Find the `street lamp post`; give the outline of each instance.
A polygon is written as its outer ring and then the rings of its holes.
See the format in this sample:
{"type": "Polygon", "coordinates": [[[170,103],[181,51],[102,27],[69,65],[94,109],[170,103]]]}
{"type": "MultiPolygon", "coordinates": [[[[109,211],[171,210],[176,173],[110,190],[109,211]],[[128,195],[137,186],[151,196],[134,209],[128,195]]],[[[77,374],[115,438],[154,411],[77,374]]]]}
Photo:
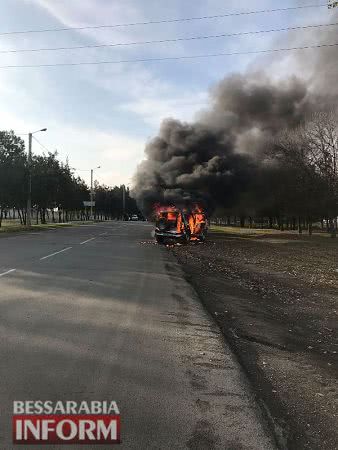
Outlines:
{"type": "Polygon", "coordinates": [[[28,170],[28,184],[27,205],[26,226],[29,227],[31,226],[31,217],[32,197],[32,176],[31,172],[32,158],[32,140],[33,134],[40,132],[44,132],[48,130],[46,128],[30,133],[28,133],[28,156],[27,160],[28,170]]]}
{"type": "Polygon", "coordinates": [[[122,197],[123,213],[123,220],[125,220],[125,219],[126,213],[125,215],[126,209],[126,192],[125,185],[122,185],[122,197]]]}
{"type": "Polygon", "coordinates": [[[90,216],[92,220],[93,218],[93,199],[94,195],[93,186],[93,177],[94,169],[98,169],[101,167],[99,166],[95,167],[97,168],[91,169],[91,182],[90,199],[90,216]]]}

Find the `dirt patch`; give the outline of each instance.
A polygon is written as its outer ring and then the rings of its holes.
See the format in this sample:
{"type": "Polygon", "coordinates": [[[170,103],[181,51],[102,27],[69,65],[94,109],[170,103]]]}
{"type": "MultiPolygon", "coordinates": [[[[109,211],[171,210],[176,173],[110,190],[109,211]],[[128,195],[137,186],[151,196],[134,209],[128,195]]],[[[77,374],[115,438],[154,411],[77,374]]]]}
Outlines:
{"type": "Polygon", "coordinates": [[[338,372],[337,357],[338,346],[337,327],[338,301],[338,240],[321,237],[300,237],[289,234],[273,235],[269,234],[249,235],[216,232],[210,234],[206,244],[171,248],[180,261],[189,280],[194,286],[208,310],[215,318],[252,381],[258,398],[266,406],[278,432],[281,447],[292,450],[309,449],[338,449],[338,418],[337,405],[338,395],[337,376],[338,372]]]}

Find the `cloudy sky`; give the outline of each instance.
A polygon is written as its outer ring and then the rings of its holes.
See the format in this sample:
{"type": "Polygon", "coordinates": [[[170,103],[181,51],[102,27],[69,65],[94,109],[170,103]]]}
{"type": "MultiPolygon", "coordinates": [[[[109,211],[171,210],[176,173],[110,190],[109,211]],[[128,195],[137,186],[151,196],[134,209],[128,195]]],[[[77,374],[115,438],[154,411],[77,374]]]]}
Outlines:
{"type": "MultiPolygon", "coordinates": [[[[96,172],[96,179],[110,185],[130,182],[136,166],[142,160],[145,142],[156,133],[162,119],[169,116],[185,120],[191,120],[200,109],[207,107],[209,88],[228,73],[245,70],[250,66],[271,70],[277,76],[289,71],[290,65],[280,61],[279,55],[259,57],[255,55],[195,59],[121,63],[116,64],[29,68],[0,68],[0,129],[12,129],[19,134],[48,126],[48,132],[36,136],[43,145],[53,151],[57,149],[61,158],[77,169],[79,175],[88,180],[86,169],[100,165],[101,169],[96,172]]],[[[70,50],[7,53],[8,50],[17,50],[124,43],[273,29],[294,26],[325,23],[330,21],[331,13],[324,7],[282,12],[242,15],[213,19],[71,31],[16,34],[1,34],[15,31],[132,23],[166,19],[184,18],[312,4],[322,4],[326,1],[307,0],[225,0],[122,0],[1,0],[0,31],[0,66],[15,65],[29,65],[162,58],[224,52],[242,52],[304,44],[315,44],[313,33],[303,30],[290,33],[285,32],[162,43],[70,50]]],[[[44,152],[42,148],[34,141],[34,152],[44,152]]],[[[295,66],[294,70],[301,73],[301,68],[295,66]]]]}

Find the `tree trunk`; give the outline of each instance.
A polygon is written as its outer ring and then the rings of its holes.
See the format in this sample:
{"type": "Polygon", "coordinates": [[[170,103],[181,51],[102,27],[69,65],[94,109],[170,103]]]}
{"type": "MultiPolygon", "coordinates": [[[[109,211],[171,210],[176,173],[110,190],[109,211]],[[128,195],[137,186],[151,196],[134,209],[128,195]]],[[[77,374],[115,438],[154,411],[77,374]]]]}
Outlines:
{"type": "Polygon", "coordinates": [[[283,218],[280,218],[279,227],[280,231],[284,231],[284,225],[283,218]]]}
{"type": "Polygon", "coordinates": [[[296,219],[294,216],[292,219],[292,230],[294,230],[295,232],[296,228],[296,219]]]}
{"type": "Polygon", "coordinates": [[[41,216],[41,222],[42,224],[46,224],[46,209],[44,208],[42,208],[40,212],[41,216]]]}
{"type": "Polygon", "coordinates": [[[298,233],[301,234],[302,234],[302,226],[301,217],[298,217],[298,233]]]}
{"type": "Polygon", "coordinates": [[[310,219],[308,219],[308,233],[311,237],[313,231],[313,227],[312,220],[310,219]]]}
{"type": "Polygon", "coordinates": [[[336,235],[337,231],[334,224],[334,221],[331,217],[329,220],[329,231],[331,238],[336,238],[336,235]]]}

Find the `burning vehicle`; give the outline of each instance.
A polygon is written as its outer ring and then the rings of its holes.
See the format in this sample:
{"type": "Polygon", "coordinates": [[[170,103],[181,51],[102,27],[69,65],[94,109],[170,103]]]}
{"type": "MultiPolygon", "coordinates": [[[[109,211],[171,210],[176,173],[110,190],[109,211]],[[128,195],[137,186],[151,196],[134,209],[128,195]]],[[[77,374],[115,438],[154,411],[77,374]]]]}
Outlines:
{"type": "Polygon", "coordinates": [[[204,242],[206,237],[208,227],[206,214],[200,205],[194,205],[190,208],[181,209],[173,205],[165,206],[155,205],[155,235],[157,242],[162,244],[187,243],[190,241],[195,242],[204,242]]]}
{"type": "Polygon", "coordinates": [[[206,215],[202,208],[196,204],[188,214],[188,220],[190,231],[190,241],[200,242],[204,242],[206,237],[208,227],[206,215]]]}
{"type": "Polygon", "coordinates": [[[189,242],[191,233],[189,224],[185,214],[182,210],[174,206],[157,206],[155,209],[155,237],[158,243],[163,244],[172,244],[179,243],[184,244],[189,242]]]}

